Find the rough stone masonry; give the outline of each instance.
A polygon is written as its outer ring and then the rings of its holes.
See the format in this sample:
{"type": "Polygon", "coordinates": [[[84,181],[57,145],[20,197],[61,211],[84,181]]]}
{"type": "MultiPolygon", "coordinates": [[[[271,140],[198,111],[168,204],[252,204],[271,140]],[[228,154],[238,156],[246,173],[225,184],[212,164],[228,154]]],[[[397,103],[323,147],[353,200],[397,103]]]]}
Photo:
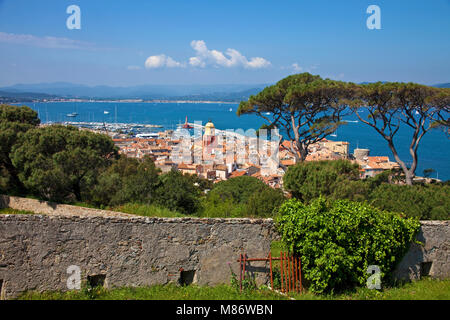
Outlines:
{"type": "MultiPolygon", "coordinates": [[[[271,240],[275,237],[272,219],[209,219],[187,218],[151,218],[90,209],[56,205],[31,199],[4,197],[0,204],[22,210],[31,210],[46,214],[21,215],[0,215],[0,268],[1,294],[3,298],[9,298],[27,290],[67,290],[68,267],[72,265],[79,266],[82,273],[82,280],[103,278],[105,287],[124,286],[142,286],[172,282],[197,283],[203,285],[212,285],[222,283],[230,283],[231,267],[235,274],[239,274],[238,256],[244,250],[251,257],[266,257],[270,251],[271,240]],[[78,212],[73,215],[70,211],[78,212]]],[[[266,283],[268,275],[268,266],[265,262],[253,263],[249,270],[259,284],[266,283]]]]}
{"type": "MultiPolygon", "coordinates": [[[[189,218],[150,218],[114,212],[56,204],[37,200],[5,196],[0,196],[0,208],[8,207],[19,210],[29,210],[38,214],[0,215],[0,298],[11,298],[26,290],[67,290],[68,267],[74,265],[80,267],[83,280],[101,281],[106,287],[142,286],[172,282],[211,285],[230,282],[231,268],[236,275],[239,271],[238,257],[243,250],[251,257],[267,257],[272,240],[279,238],[271,219],[211,219],[189,218]]],[[[450,278],[450,221],[424,221],[418,239],[423,245],[412,244],[410,249],[395,272],[396,278],[413,279],[426,275],[442,278],[450,278]]],[[[268,264],[264,262],[255,262],[247,269],[259,284],[268,282],[268,264]]]]}

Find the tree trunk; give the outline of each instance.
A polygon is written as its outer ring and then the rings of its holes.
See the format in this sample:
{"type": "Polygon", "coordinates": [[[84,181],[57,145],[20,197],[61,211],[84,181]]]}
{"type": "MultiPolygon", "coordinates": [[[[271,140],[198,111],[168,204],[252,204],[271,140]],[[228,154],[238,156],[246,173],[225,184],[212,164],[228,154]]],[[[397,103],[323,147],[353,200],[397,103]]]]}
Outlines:
{"type": "Polygon", "coordinates": [[[73,187],[74,194],[76,198],[77,201],[82,201],[81,192],[80,184],[79,183],[75,183],[73,187]]]}
{"type": "Polygon", "coordinates": [[[414,174],[409,170],[408,169],[405,173],[405,178],[407,186],[408,185],[412,185],[413,183],[414,174]]]}
{"type": "Polygon", "coordinates": [[[16,191],[20,194],[25,193],[26,189],[24,185],[18,176],[17,170],[14,166],[9,160],[8,162],[3,164],[5,168],[8,172],[10,176],[10,187],[16,188],[15,192],[16,191]]]}
{"type": "Polygon", "coordinates": [[[398,155],[398,154],[395,147],[392,142],[392,140],[388,140],[387,138],[389,148],[390,148],[392,152],[397,163],[399,163],[400,166],[405,175],[405,180],[407,185],[411,185],[413,184],[414,172],[407,168],[406,164],[402,161],[398,155]]]}

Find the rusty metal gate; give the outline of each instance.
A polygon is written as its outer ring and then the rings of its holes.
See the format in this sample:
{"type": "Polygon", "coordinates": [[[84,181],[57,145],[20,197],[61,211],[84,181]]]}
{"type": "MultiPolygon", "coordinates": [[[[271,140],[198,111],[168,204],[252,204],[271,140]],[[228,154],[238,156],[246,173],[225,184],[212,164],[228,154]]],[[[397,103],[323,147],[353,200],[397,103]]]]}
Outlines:
{"type": "Polygon", "coordinates": [[[303,292],[302,282],[301,265],[301,261],[300,257],[294,255],[290,255],[286,252],[281,252],[279,257],[272,257],[271,252],[267,258],[248,258],[245,253],[241,253],[238,261],[240,264],[240,271],[239,282],[241,292],[242,290],[242,283],[244,279],[245,281],[246,264],[251,262],[260,261],[269,261],[271,288],[274,291],[273,270],[273,261],[280,261],[281,292],[285,293],[294,292],[303,292]]]}

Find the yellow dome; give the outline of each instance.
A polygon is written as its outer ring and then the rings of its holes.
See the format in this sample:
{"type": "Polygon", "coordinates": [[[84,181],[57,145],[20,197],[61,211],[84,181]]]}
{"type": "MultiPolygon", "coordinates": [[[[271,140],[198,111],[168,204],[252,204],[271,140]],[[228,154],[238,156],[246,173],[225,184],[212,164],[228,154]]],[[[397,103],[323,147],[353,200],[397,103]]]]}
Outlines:
{"type": "Polygon", "coordinates": [[[205,125],[205,128],[215,128],[214,124],[210,121],[205,125]]]}
{"type": "Polygon", "coordinates": [[[215,128],[214,124],[210,121],[205,125],[205,135],[208,136],[214,136],[215,134],[215,128]]]}

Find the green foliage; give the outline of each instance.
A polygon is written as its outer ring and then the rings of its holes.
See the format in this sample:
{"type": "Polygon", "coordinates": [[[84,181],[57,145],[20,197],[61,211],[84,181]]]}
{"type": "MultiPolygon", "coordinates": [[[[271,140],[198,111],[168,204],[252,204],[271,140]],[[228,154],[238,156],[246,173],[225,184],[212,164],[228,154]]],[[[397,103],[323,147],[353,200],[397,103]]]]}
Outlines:
{"type": "Polygon", "coordinates": [[[135,203],[149,204],[155,200],[156,190],[159,184],[159,176],[160,170],[156,168],[154,163],[150,158],[146,157],[142,160],[122,156],[103,172],[98,178],[98,182],[93,191],[92,201],[98,205],[111,206],[115,206],[127,203],[135,203]]]}
{"type": "Polygon", "coordinates": [[[296,141],[292,150],[298,159],[303,161],[308,153],[308,146],[336,131],[339,126],[346,123],[340,121],[350,97],[356,89],[354,84],[327,79],[323,79],[319,76],[306,73],[302,73],[289,76],[279,81],[274,85],[267,87],[256,95],[252,95],[247,101],[241,101],[236,115],[254,114],[260,117],[266,122],[264,128],[272,128],[276,126],[288,135],[289,139],[296,141]]]}
{"type": "Polygon", "coordinates": [[[450,91],[413,83],[407,83],[377,82],[358,86],[358,92],[352,98],[353,112],[361,122],[373,128],[375,132],[383,138],[399,164],[404,174],[406,184],[412,185],[418,162],[418,151],[423,136],[438,125],[445,127],[449,125],[448,118],[450,95],[450,91]],[[400,146],[395,138],[401,126],[410,132],[411,140],[400,146]],[[402,148],[409,150],[409,166],[405,159],[401,159],[398,151],[402,148]],[[366,111],[364,116],[358,112],[362,105],[366,111]]]}
{"type": "Polygon", "coordinates": [[[13,165],[10,155],[12,148],[18,141],[19,136],[31,129],[37,126],[40,122],[36,112],[26,106],[20,107],[5,105],[0,105],[0,192],[10,194],[23,192],[24,188],[18,177],[17,169],[13,165]]]}
{"type": "Polygon", "coordinates": [[[34,194],[46,200],[58,201],[62,202],[74,198],[79,201],[90,193],[90,189],[95,183],[99,170],[108,166],[113,158],[117,155],[117,150],[112,140],[105,135],[70,127],[55,125],[46,127],[29,130],[21,136],[19,141],[12,149],[12,161],[19,174],[20,181],[34,194]]]}
{"type": "Polygon", "coordinates": [[[200,206],[201,189],[197,186],[195,184],[193,177],[188,174],[184,175],[180,172],[171,170],[170,172],[160,175],[160,184],[156,191],[155,204],[162,206],[174,211],[177,211],[183,214],[193,214],[199,210],[200,206]]]}
{"type": "Polygon", "coordinates": [[[250,275],[250,274],[246,273],[245,277],[241,281],[241,283],[239,281],[236,274],[235,273],[232,269],[230,263],[228,263],[230,270],[231,276],[230,283],[231,287],[235,289],[236,291],[241,292],[241,286],[242,284],[242,292],[249,292],[257,290],[257,286],[255,278],[250,275]]]}
{"type": "Polygon", "coordinates": [[[353,202],[346,200],[327,201],[321,197],[306,205],[295,199],[285,202],[281,207],[276,222],[283,241],[293,253],[298,254],[301,258],[304,277],[310,282],[310,290],[317,293],[337,291],[358,286],[364,286],[369,276],[366,272],[369,265],[378,265],[380,269],[383,280],[388,280],[395,266],[400,260],[420,227],[420,223],[414,219],[405,219],[398,214],[380,210],[363,203],[353,202]]]}
{"type": "Polygon", "coordinates": [[[213,196],[217,195],[223,200],[227,199],[231,199],[237,203],[244,203],[249,199],[252,194],[262,189],[267,186],[263,182],[253,177],[247,176],[240,176],[216,183],[213,188],[208,195],[213,196]]]}
{"type": "Polygon", "coordinates": [[[34,212],[23,210],[19,210],[8,208],[1,208],[0,210],[0,214],[10,215],[11,214],[34,214],[34,212]]]}
{"type": "MultiPolygon", "coordinates": [[[[156,285],[149,287],[125,287],[110,289],[104,289],[95,296],[95,300],[264,300],[268,299],[273,300],[288,300],[288,296],[279,294],[268,289],[261,288],[257,290],[248,290],[241,292],[235,289],[235,286],[223,285],[213,286],[215,287],[190,285],[191,286],[177,286],[174,284],[156,285]]],[[[363,288],[337,295],[316,295],[309,292],[293,295],[293,298],[300,300],[450,300],[450,280],[422,279],[424,280],[416,281],[401,286],[390,288],[386,288],[380,291],[363,288]]],[[[85,290],[72,290],[64,292],[60,291],[47,292],[29,291],[21,294],[17,299],[20,300],[89,300],[89,296],[85,290]]]]}
{"type": "Polygon", "coordinates": [[[341,199],[346,199],[354,201],[367,201],[372,205],[380,209],[401,213],[408,217],[414,217],[426,220],[444,220],[450,218],[450,199],[448,195],[450,191],[450,185],[440,184],[419,184],[411,186],[406,185],[390,184],[389,182],[395,173],[388,171],[382,173],[374,177],[363,180],[359,179],[358,165],[345,160],[335,161],[317,161],[300,163],[289,168],[283,178],[284,186],[286,190],[291,192],[293,197],[307,203],[321,196],[334,200],[341,199]]]}
{"type": "Polygon", "coordinates": [[[231,198],[222,199],[219,194],[213,193],[204,198],[202,202],[202,209],[199,213],[201,217],[216,218],[230,218],[245,217],[245,204],[241,204],[237,203],[231,198]]]}
{"type": "Polygon", "coordinates": [[[322,195],[333,199],[348,198],[355,200],[364,199],[367,191],[367,186],[359,178],[359,166],[346,160],[335,160],[333,161],[319,161],[303,162],[289,167],[283,178],[283,184],[286,190],[291,192],[292,196],[305,202],[308,202],[322,195]]]}
{"type": "Polygon", "coordinates": [[[94,296],[85,290],[73,290],[64,292],[60,291],[47,292],[29,291],[22,294],[18,299],[21,300],[90,300],[92,298],[96,300],[222,300],[283,300],[288,298],[266,288],[260,288],[256,290],[246,290],[241,292],[229,285],[205,286],[190,285],[188,286],[178,286],[174,284],[168,284],[166,285],[156,285],[148,287],[125,287],[99,290],[94,296]]]}
{"type": "Polygon", "coordinates": [[[450,219],[450,185],[440,184],[412,185],[414,186],[403,185],[381,184],[372,191],[369,196],[369,200],[371,204],[381,209],[386,210],[400,212],[409,217],[416,217],[423,220],[446,220],[450,219]]]}
{"type": "Polygon", "coordinates": [[[258,192],[253,193],[249,198],[245,206],[246,215],[254,217],[272,217],[274,210],[278,209],[285,200],[283,193],[280,189],[274,189],[268,186],[266,186],[258,192]]]}
{"type": "Polygon", "coordinates": [[[209,192],[204,203],[203,216],[212,217],[241,217],[245,216],[258,217],[268,217],[272,216],[273,211],[278,208],[285,199],[281,190],[271,188],[261,181],[253,177],[243,176],[222,181],[214,185],[213,189],[209,192]]]}

